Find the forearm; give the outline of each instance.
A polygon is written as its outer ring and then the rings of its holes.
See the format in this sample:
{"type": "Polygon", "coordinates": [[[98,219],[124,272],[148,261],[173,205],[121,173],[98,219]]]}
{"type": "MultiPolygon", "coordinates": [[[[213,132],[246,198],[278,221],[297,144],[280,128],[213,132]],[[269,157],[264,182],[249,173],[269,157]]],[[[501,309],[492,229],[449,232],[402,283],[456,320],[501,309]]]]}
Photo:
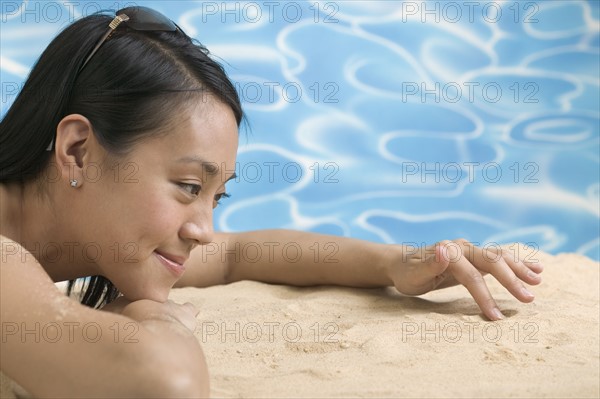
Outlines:
{"type": "Polygon", "coordinates": [[[15,334],[0,345],[0,362],[3,372],[18,381],[22,387],[34,397],[102,397],[106,398],[141,397],[208,397],[209,382],[203,355],[197,341],[190,332],[185,336],[172,322],[158,319],[137,320],[126,315],[114,314],[86,308],[77,318],[69,311],[59,319],[43,319],[39,321],[11,322],[32,333],[29,338],[23,339],[21,334],[15,334]],[[39,332],[51,325],[51,339],[39,332]]]}
{"type": "MultiPolygon", "coordinates": [[[[140,381],[147,380],[146,386],[151,388],[151,395],[178,396],[204,397],[208,395],[209,378],[204,355],[198,341],[188,327],[184,326],[178,319],[161,309],[162,304],[147,300],[143,300],[130,303],[119,313],[133,321],[131,325],[138,324],[134,335],[130,335],[129,346],[131,358],[136,364],[136,373],[141,376],[140,381]]],[[[125,375],[131,376],[131,369],[125,371],[125,375]]]]}
{"type": "Polygon", "coordinates": [[[228,235],[229,241],[220,245],[217,256],[227,261],[226,283],[242,280],[252,280],[301,286],[328,284],[355,287],[380,287],[393,285],[388,272],[389,266],[393,261],[392,257],[399,257],[400,247],[376,243],[350,238],[291,230],[262,230],[228,235]]]}

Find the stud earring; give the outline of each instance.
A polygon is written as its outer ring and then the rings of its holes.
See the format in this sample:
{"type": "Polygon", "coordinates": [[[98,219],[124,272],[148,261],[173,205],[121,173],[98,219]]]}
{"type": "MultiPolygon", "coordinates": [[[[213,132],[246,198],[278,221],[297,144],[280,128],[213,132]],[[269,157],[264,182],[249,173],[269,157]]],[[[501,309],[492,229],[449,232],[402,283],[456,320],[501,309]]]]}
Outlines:
{"type": "Polygon", "coordinates": [[[70,180],[70,183],[71,187],[77,187],[78,182],[75,178],[74,180],[70,180]]]}

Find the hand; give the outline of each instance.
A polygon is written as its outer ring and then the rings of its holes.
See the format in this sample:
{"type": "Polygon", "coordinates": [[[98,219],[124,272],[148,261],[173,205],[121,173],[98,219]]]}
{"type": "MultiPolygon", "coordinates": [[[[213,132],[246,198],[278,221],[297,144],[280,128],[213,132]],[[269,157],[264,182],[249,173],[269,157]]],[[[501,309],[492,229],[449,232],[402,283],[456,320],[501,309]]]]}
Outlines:
{"type": "Polygon", "coordinates": [[[125,315],[137,321],[156,320],[179,323],[193,333],[196,327],[196,317],[199,312],[194,305],[188,302],[182,305],[169,300],[163,303],[150,300],[129,301],[125,297],[121,296],[115,300],[102,308],[102,310],[125,315]]]}
{"type": "Polygon", "coordinates": [[[498,320],[504,318],[490,293],[483,277],[488,273],[492,275],[514,296],[522,302],[530,302],[534,300],[534,296],[525,287],[523,282],[534,286],[541,282],[542,265],[538,262],[524,262],[506,250],[497,248],[491,249],[483,249],[475,246],[463,239],[451,241],[444,241],[416,250],[404,246],[402,265],[390,267],[390,276],[395,286],[401,293],[409,295],[420,295],[430,291],[460,284],[464,285],[473,297],[484,314],[491,320],[498,320]]]}

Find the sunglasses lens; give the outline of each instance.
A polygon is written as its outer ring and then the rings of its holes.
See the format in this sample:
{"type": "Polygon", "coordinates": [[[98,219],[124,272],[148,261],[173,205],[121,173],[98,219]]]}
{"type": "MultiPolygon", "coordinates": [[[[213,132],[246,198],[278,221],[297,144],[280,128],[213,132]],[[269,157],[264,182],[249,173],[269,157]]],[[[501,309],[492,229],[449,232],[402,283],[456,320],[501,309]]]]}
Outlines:
{"type": "Polygon", "coordinates": [[[168,18],[155,10],[145,7],[138,6],[134,7],[130,7],[119,10],[116,15],[125,14],[130,18],[126,25],[136,30],[149,31],[173,31],[177,30],[176,25],[168,18]]]}

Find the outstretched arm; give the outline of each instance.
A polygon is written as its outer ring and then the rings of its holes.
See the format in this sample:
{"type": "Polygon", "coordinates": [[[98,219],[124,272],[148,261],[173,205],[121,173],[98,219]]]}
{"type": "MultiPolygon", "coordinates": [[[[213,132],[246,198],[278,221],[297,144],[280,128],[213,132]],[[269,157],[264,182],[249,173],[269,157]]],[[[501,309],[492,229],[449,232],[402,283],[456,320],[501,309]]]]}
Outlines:
{"type": "Polygon", "coordinates": [[[261,230],[241,233],[217,233],[212,243],[195,248],[186,264],[187,270],[175,286],[192,286],[201,287],[245,280],[250,280],[299,286],[323,285],[327,284],[357,287],[377,287],[394,285],[385,268],[395,253],[392,246],[350,238],[304,232],[292,230],[261,230]]]}
{"type": "Polygon", "coordinates": [[[428,247],[416,248],[400,245],[381,244],[351,238],[288,230],[263,230],[250,232],[230,234],[218,234],[212,243],[195,249],[187,264],[189,269],[177,286],[203,286],[229,283],[242,280],[251,280],[300,286],[328,284],[355,287],[373,287],[394,286],[401,292],[408,295],[420,295],[433,290],[460,284],[465,286],[488,318],[495,320],[503,318],[486,285],[483,275],[490,273],[518,299],[523,302],[530,302],[534,299],[525,288],[523,282],[533,285],[541,283],[542,266],[538,263],[524,262],[505,251],[499,249],[487,250],[475,246],[464,240],[444,241],[428,247]]]}

